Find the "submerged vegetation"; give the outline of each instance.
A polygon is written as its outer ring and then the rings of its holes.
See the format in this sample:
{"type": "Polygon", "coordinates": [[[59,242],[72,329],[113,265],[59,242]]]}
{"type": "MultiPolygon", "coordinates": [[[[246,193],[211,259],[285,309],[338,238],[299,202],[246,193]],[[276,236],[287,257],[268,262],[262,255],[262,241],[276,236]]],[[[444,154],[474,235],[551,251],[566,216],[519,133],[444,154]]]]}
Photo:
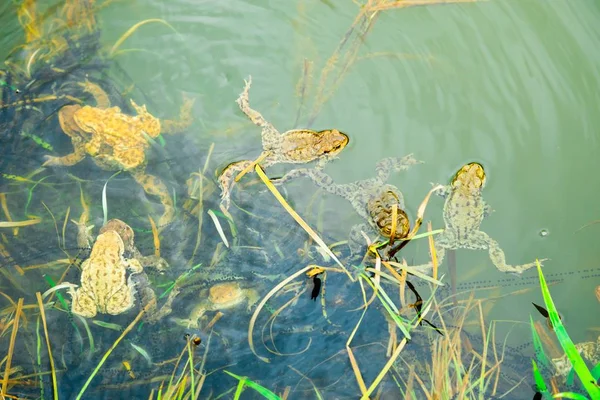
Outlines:
{"type": "MultiPolygon", "coordinates": [[[[230,170],[227,183],[236,182],[236,191],[228,192],[226,208],[217,193],[223,170],[213,166],[214,142],[206,151],[206,160],[190,169],[183,193],[170,186],[177,168],[167,156],[181,139],[158,135],[176,128],[185,134],[192,121],[194,100],[184,100],[179,121],[157,118],[130,99],[146,96],[114,61],[125,41],[145,24],[156,23],[175,30],[162,19],[141,20],[109,46],[103,44],[97,13],[112,1],[66,0],[62,6],[42,6],[34,0],[23,0],[16,11],[25,41],[8,54],[0,78],[1,207],[0,236],[0,396],[7,399],[123,397],[157,399],[241,398],[244,392],[267,399],[348,397],[421,399],[546,398],[600,398],[600,342],[573,343],[551,298],[549,286],[537,261],[538,278],[528,287],[501,294],[502,285],[456,285],[456,265],[442,271],[436,241],[447,229],[422,228],[431,195],[445,188],[438,184],[425,194],[411,226],[400,188],[385,183],[392,170],[379,163],[375,178],[344,185],[323,184],[326,190],[346,197],[371,229],[355,229],[355,245],[330,237],[320,212],[302,211],[285,192],[284,179],[270,179],[263,167],[279,162],[298,163],[341,157],[349,138],[335,129],[317,132],[309,129],[351,68],[364,57],[360,50],[380,14],[412,6],[475,2],[471,0],[369,0],[359,4],[357,15],[313,82],[313,61],[304,59],[298,87],[299,106],[296,121],[305,120],[305,129],[288,131],[286,141],[255,109],[239,104],[246,115],[263,128],[262,155],[230,170]],[[550,323],[496,320],[490,314],[497,300],[536,290],[539,282],[544,306],[533,304],[550,323]],[[427,268],[412,268],[401,256],[403,247],[416,241],[430,252],[427,268]],[[515,344],[510,335],[515,326],[530,324],[532,342],[515,344]],[[342,145],[319,148],[314,144],[329,134],[344,138],[342,145]],[[157,208],[144,194],[160,199],[157,208]],[[240,196],[252,191],[251,203],[240,196]],[[568,370],[562,376],[558,363],[568,370]]],[[[482,184],[469,189],[482,208],[476,218],[483,217],[482,184]]],[[[509,270],[493,245],[490,257],[509,270]]],[[[316,166],[317,175],[332,180],[316,166]]],[[[485,178],[481,164],[476,172],[485,178]]],[[[471,216],[473,208],[460,209],[471,216]]]]}

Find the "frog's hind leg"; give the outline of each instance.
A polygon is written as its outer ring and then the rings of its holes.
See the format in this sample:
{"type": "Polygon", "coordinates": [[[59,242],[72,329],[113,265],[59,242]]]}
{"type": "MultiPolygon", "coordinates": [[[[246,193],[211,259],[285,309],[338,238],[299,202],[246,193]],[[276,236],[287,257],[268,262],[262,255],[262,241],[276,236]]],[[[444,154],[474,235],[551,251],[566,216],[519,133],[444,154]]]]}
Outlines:
{"type": "Polygon", "coordinates": [[[71,307],[73,313],[82,316],[86,318],[90,318],[94,317],[97,313],[97,308],[95,300],[90,296],[84,293],[79,289],[76,290],[71,287],[69,291],[72,297],[72,303],[71,307]]]}
{"type": "Polygon", "coordinates": [[[504,272],[509,272],[521,274],[522,272],[537,265],[535,262],[514,266],[506,264],[505,254],[496,241],[483,231],[473,232],[473,239],[476,240],[480,247],[483,249],[487,248],[489,252],[489,257],[498,270],[504,272]]]}
{"type": "Polygon", "coordinates": [[[195,103],[195,99],[186,97],[184,97],[184,101],[181,107],[180,111],[179,120],[161,120],[161,133],[168,134],[172,134],[181,132],[187,129],[193,122],[192,111],[193,104],[195,103]]]}
{"type": "Polygon", "coordinates": [[[348,199],[350,199],[355,189],[353,184],[336,184],[330,176],[320,170],[305,168],[300,168],[289,171],[280,178],[272,179],[272,182],[276,185],[281,185],[287,182],[300,177],[308,177],[320,188],[332,194],[348,199]]]}
{"type": "Polygon", "coordinates": [[[158,178],[144,172],[143,168],[137,168],[130,171],[133,178],[141,185],[145,192],[151,195],[159,197],[160,201],[164,208],[163,214],[159,219],[158,224],[160,229],[173,221],[175,213],[173,202],[169,194],[169,192],[165,184],[158,178]]]}
{"type": "Polygon", "coordinates": [[[86,81],[79,84],[85,92],[89,93],[93,96],[96,103],[96,107],[104,109],[109,108],[111,104],[110,100],[106,92],[97,84],[90,81],[86,79],[86,81]]]}
{"type": "Polygon", "coordinates": [[[415,159],[412,154],[410,154],[402,158],[392,157],[385,158],[379,161],[376,166],[376,174],[379,182],[385,182],[387,181],[392,170],[397,172],[409,169],[413,165],[424,163],[415,159]]]}
{"type": "Polygon", "coordinates": [[[263,148],[266,149],[270,147],[269,144],[275,144],[281,142],[281,135],[277,129],[270,123],[257,111],[252,109],[249,104],[249,91],[252,81],[251,76],[249,76],[247,81],[246,79],[244,89],[236,101],[241,111],[256,125],[262,128],[262,138],[263,148]]]}

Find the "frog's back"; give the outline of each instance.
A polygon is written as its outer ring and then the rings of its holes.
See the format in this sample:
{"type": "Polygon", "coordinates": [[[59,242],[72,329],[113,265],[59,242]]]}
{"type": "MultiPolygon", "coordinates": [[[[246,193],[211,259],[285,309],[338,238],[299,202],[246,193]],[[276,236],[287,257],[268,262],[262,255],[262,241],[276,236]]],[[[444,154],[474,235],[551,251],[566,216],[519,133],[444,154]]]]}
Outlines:
{"type": "Polygon", "coordinates": [[[469,190],[466,188],[458,188],[451,192],[444,206],[444,220],[446,224],[446,228],[455,232],[459,240],[468,236],[473,231],[479,230],[479,227],[483,219],[484,213],[484,204],[480,190],[469,190]]]}

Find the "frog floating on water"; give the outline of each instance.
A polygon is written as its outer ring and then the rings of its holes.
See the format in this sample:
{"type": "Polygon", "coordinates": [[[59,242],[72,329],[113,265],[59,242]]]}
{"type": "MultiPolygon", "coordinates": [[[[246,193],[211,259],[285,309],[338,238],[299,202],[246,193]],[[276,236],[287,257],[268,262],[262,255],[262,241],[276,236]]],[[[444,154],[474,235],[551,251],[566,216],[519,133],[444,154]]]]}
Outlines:
{"type": "MultiPolygon", "coordinates": [[[[441,264],[445,255],[445,250],[450,250],[462,248],[476,250],[488,250],[490,258],[498,270],[504,272],[520,273],[535,266],[535,262],[514,266],[506,264],[505,255],[497,242],[479,229],[484,217],[491,213],[491,208],[483,199],[481,193],[486,181],[486,174],[481,164],[474,162],[465,165],[458,170],[450,184],[435,193],[446,199],[443,210],[443,215],[445,226],[444,232],[434,238],[434,242],[438,263],[441,264]]],[[[424,265],[432,268],[431,263],[424,265]]],[[[547,260],[542,258],[540,262],[547,260]]]]}
{"type": "MultiPolygon", "coordinates": [[[[99,312],[105,314],[118,315],[126,312],[132,308],[135,302],[136,286],[136,279],[144,281],[139,287],[145,305],[155,297],[153,291],[149,286],[143,270],[143,265],[154,267],[161,271],[165,270],[168,265],[164,259],[154,256],[142,256],[134,246],[134,232],[127,224],[120,220],[114,219],[107,222],[101,229],[93,245],[89,258],[84,261],[81,266],[82,270],[79,287],[75,290],[76,284],[70,287],[69,292],[72,297],[72,312],[87,318],[92,318],[99,312]],[[129,277],[125,277],[128,269],[131,273],[129,277]],[[125,257],[126,252],[130,254],[132,258],[125,257]]],[[[154,322],[171,312],[171,304],[177,293],[177,288],[160,310],[153,306],[148,312],[146,320],[150,322],[154,322]]],[[[89,234],[90,227],[86,227],[85,224],[79,224],[78,245],[82,246],[89,245],[92,240],[89,234]]]]}
{"type": "Polygon", "coordinates": [[[251,288],[243,289],[239,282],[222,282],[214,285],[207,290],[202,290],[200,293],[201,302],[193,308],[188,319],[172,319],[179,325],[189,328],[198,328],[200,320],[207,311],[225,310],[234,308],[247,302],[247,308],[248,312],[259,299],[259,294],[256,290],[251,288]]]}
{"type": "MultiPolygon", "coordinates": [[[[347,135],[335,129],[319,131],[304,129],[298,129],[287,131],[282,134],[257,111],[249,107],[249,91],[251,84],[251,76],[245,83],[245,88],[236,101],[242,111],[253,123],[262,128],[262,138],[263,152],[259,157],[261,166],[265,168],[280,163],[308,163],[316,160],[317,164],[315,168],[320,169],[329,161],[337,156],[350,141],[347,135]]],[[[221,208],[228,209],[230,205],[230,195],[234,182],[235,177],[241,172],[254,163],[250,159],[229,164],[221,173],[218,180],[222,192],[221,208]]]]}
{"type": "Polygon", "coordinates": [[[395,239],[404,238],[410,231],[410,222],[404,210],[404,199],[400,190],[394,185],[386,184],[392,171],[399,171],[406,170],[413,165],[421,163],[410,154],[402,158],[391,157],[383,159],[376,164],[376,177],[346,184],[335,184],[332,178],[320,170],[300,168],[290,171],[281,178],[272,180],[274,184],[280,185],[292,179],[302,176],[308,177],[318,186],[328,192],[342,197],[349,201],[360,216],[369,223],[370,228],[364,224],[354,225],[351,230],[349,240],[349,246],[352,254],[358,253],[365,244],[361,231],[378,233],[389,238],[391,234],[391,210],[394,205],[398,205],[397,224],[395,239]]]}
{"type": "Polygon", "coordinates": [[[171,222],[174,216],[174,206],[167,187],[160,179],[145,172],[147,162],[145,152],[150,145],[146,135],[154,139],[161,133],[169,134],[179,132],[190,126],[192,121],[191,112],[194,100],[186,98],[181,108],[180,121],[160,120],[153,116],[146,110],[146,106],[138,106],[132,99],[131,104],[138,114],[133,116],[122,113],[120,107],[110,107],[110,101],[107,94],[96,84],[88,81],[80,84],[85,91],[92,94],[96,102],[96,106],[67,105],[60,109],[58,115],[61,128],[71,139],[74,149],[73,153],[61,157],[47,156],[43,166],[72,166],[83,160],[88,153],[100,168],[111,171],[118,170],[128,171],[137,182],[142,186],[146,193],[159,197],[165,211],[159,220],[159,226],[163,227],[171,222]]]}

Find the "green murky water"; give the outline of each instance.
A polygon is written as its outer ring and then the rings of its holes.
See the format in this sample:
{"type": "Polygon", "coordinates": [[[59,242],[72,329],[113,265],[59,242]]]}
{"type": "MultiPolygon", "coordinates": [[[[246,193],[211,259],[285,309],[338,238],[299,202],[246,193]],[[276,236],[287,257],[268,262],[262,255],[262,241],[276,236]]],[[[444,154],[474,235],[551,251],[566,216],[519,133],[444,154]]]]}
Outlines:
{"type": "MultiPolygon", "coordinates": [[[[432,182],[446,183],[463,163],[476,160],[484,165],[488,178],[483,197],[495,211],[481,227],[502,245],[509,264],[523,264],[538,258],[550,258],[543,267],[547,276],[563,279],[550,289],[575,342],[593,339],[595,334],[587,329],[600,325],[594,289],[599,283],[597,235],[600,225],[577,229],[600,217],[596,195],[599,184],[600,68],[600,7],[596,1],[489,1],[472,4],[431,6],[381,12],[358,48],[354,61],[322,107],[313,112],[321,71],[358,14],[357,5],[324,1],[136,2],[111,4],[98,13],[102,43],[108,50],[125,31],[141,20],[160,17],[177,31],[157,22],[141,26],[108,62],[104,76],[123,90],[135,83],[129,95],[160,118],[177,115],[183,93],[197,99],[193,112],[196,121],[183,135],[168,137],[166,147],[153,150],[150,168],[177,194],[178,222],[163,235],[163,255],[180,274],[190,257],[196,233],[193,220],[184,220],[185,180],[205,164],[209,148],[214,143],[207,176],[235,160],[256,158],[260,152],[260,131],[241,114],[235,102],[246,77],[252,75],[251,104],[282,132],[291,128],[338,129],[352,137],[349,146],[325,170],[340,184],[373,176],[378,159],[412,153],[425,163],[391,176],[390,182],[403,190],[411,220],[432,182]],[[308,63],[313,67],[305,99],[299,96],[298,84],[308,63]]],[[[52,185],[35,192],[27,213],[44,218],[41,224],[20,230],[18,241],[4,228],[4,245],[17,243],[11,255],[20,266],[45,263],[65,256],[57,245],[54,223],[40,202],[44,201],[55,214],[59,232],[68,206],[74,219],[81,213],[78,184],[66,177],[67,168],[44,171],[52,185]]],[[[255,185],[245,194],[236,187],[234,202],[262,217],[255,220],[234,207],[231,214],[241,221],[240,239],[247,246],[281,247],[283,257],[274,257],[268,272],[287,275],[305,266],[296,251],[306,237],[270,195],[255,185]]],[[[529,292],[499,299],[485,320],[511,320],[518,324],[500,324],[500,333],[514,328],[508,342],[516,346],[530,339],[528,316],[540,319],[530,302],[542,303],[534,269],[517,278],[497,272],[485,251],[458,250],[456,256],[459,283],[486,281],[487,285],[502,285],[502,293],[529,287],[529,292]]],[[[239,312],[234,323],[225,318],[217,324],[240,345],[225,364],[256,365],[254,379],[279,392],[300,379],[284,365],[315,365],[344,348],[344,343],[314,337],[311,349],[299,356],[276,358],[268,369],[249,352],[245,339],[248,316],[239,312]]],[[[317,191],[308,180],[298,180],[287,185],[289,203],[330,242],[346,239],[351,226],[361,221],[349,203],[318,191],[313,212],[306,209],[317,191]]],[[[149,200],[125,173],[108,183],[109,218],[122,218],[136,230],[142,253],[153,252],[146,212],[160,213],[160,206],[146,208],[149,200]]],[[[334,365],[310,376],[332,398],[350,398],[359,393],[345,354],[334,365]]],[[[81,179],[92,210],[91,220],[97,227],[102,224],[101,189],[111,173],[100,171],[89,161],[70,171],[81,179]]],[[[31,153],[13,151],[9,142],[3,141],[3,173],[25,176],[40,166],[47,151],[30,145],[31,153]]],[[[0,47],[5,54],[24,40],[12,3],[7,2],[0,6],[0,47]]],[[[205,201],[203,241],[193,263],[209,264],[219,238],[205,210],[218,208],[218,193],[214,190],[205,201]]],[[[32,185],[17,185],[5,176],[1,185],[14,220],[27,219],[23,206],[32,185]]],[[[55,147],[55,156],[72,150],[54,119],[39,124],[38,134],[55,147]]],[[[304,300],[281,326],[313,322],[321,317],[319,306],[304,300]]],[[[409,262],[424,263],[428,258],[427,241],[415,241],[401,253],[409,262]]],[[[387,326],[379,314],[372,317],[380,331],[360,334],[358,343],[387,342],[387,326]]],[[[425,215],[435,228],[442,227],[442,200],[433,197],[425,215]]],[[[48,287],[37,269],[15,279],[44,292],[48,287]]],[[[65,399],[78,391],[86,377],[64,374],[65,399]]],[[[33,293],[20,293],[3,274],[0,289],[35,304],[33,293]]],[[[127,382],[119,360],[134,356],[121,352],[109,366],[116,371],[114,381],[127,382]]],[[[221,376],[211,383],[215,396],[236,384],[221,376]]],[[[290,353],[304,347],[307,339],[293,336],[282,344],[290,353]]],[[[235,258],[240,268],[262,268],[260,257],[235,258]]],[[[343,289],[344,279],[337,278],[339,296],[361,296],[358,288],[343,289]]],[[[347,317],[345,311],[336,313],[345,329],[351,330],[359,316],[347,317]]],[[[516,398],[532,398],[531,379],[518,388],[516,398]]],[[[96,344],[103,349],[86,360],[94,366],[114,338],[96,344]]],[[[189,294],[173,311],[182,318],[190,311],[189,294]]],[[[378,348],[379,361],[366,375],[370,383],[386,360],[378,348]]],[[[292,398],[314,398],[307,383],[292,398]]],[[[138,398],[147,398],[151,384],[136,386],[138,398]]],[[[394,398],[394,383],[385,383],[384,398],[394,398]]],[[[290,166],[275,166],[268,173],[277,177],[290,166]]],[[[64,313],[53,311],[52,321],[65,323],[64,313]]],[[[75,227],[69,224],[66,239],[75,241],[75,227]]],[[[15,275],[13,263],[5,260],[5,271],[15,275]]],[[[110,373],[93,384],[108,384],[110,373]]],[[[53,269],[48,273],[58,280],[61,270],[53,269]]],[[[276,283],[261,284],[263,294],[276,283]]],[[[251,375],[253,369],[228,370],[251,375]]],[[[339,77],[341,68],[334,68],[330,76],[339,77]]],[[[79,274],[72,270],[70,280],[76,282],[79,274]]],[[[175,357],[181,347],[178,343],[170,356],[175,357]]],[[[169,330],[173,337],[185,333],[169,330]]]]}

